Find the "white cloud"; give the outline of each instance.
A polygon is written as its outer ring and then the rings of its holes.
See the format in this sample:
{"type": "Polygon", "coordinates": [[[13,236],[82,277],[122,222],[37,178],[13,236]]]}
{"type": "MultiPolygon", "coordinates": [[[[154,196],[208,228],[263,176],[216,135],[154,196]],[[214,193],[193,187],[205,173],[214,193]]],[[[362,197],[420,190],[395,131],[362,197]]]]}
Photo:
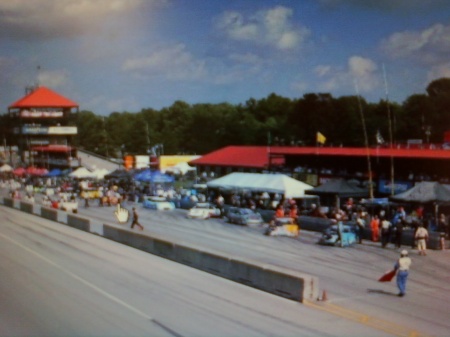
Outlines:
{"type": "Polygon", "coordinates": [[[184,44],[179,44],[163,49],[159,49],[148,56],[144,57],[131,58],[125,61],[122,68],[124,71],[128,71],[138,76],[148,77],[151,76],[163,76],[170,80],[194,80],[204,78],[206,74],[205,61],[197,59],[189,52],[187,51],[184,44]]]}
{"type": "Polygon", "coordinates": [[[448,60],[448,56],[450,52],[450,26],[445,26],[441,24],[436,24],[421,31],[410,31],[398,32],[393,34],[382,42],[382,48],[391,58],[406,58],[416,60],[425,64],[433,64],[437,62],[444,62],[448,60]]]}
{"type": "Polygon", "coordinates": [[[320,90],[331,91],[345,88],[354,91],[355,81],[357,84],[360,91],[367,92],[372,91],[380,85],[380,76],[378,73],[378,66],[370,59],[359,56],[353,56],[348,59],[346,68],[339,68],[328,65],[321,65],[316,67],[314,71],[319,78],[323,81],[320,86],[320,90]]]}
{"type": "Polygon", "coordinates": [[[314,68],[314,73],[315,73],[320,77],[322,77],[326,75],[332,71],[332,67],[329,65],[320,65],[314,68]]]}
{"type": "Polygon", "coordinates": [[[19,38],[28,39],[63,37],[71,37],[92,32],[98,33],[98,29],[102,24],[113,22],[139,10],[143,6],[151,4],[164,2],[166,0],[31,0],[9,0],[0,2],[0,35],[19,38]]]}
{"type": "Polygon", "coordinates": [[[258,34],[258,27],[256,23],[245,23],[243,15],[237,12],[225,12],[222,16],[217,24],[218,28],[225,31],[229,38],[236,40],[252,40],[257,38],[258,34]]]}
{"type": "Polygon", "coordinates": [[[42,85],[53,88],[61,87],[67,83],[69,79],[69,75],[68,71],[64,70],[56,70],[52,71],[40,71],[37,76],[38,82],[41,86],[42,85]]]}
{"type": "Polygon", "coordinates": [[[240,54],[238,53],[233,53],[229,55],[229,59],[236,62],[240,63],[255,64],[259,64],[263,61],[262,60],[258,55],[251,53],[240,54]]]}
{"type": "Polygon", "coordinates": [[[225,12],[217,21],[216,27],[231,40],[251,42],[258,45],[266,46],[270,46],[280,50],[291,50],[300,46],[310,34],[309,29],[302,27],[293,27],[292,20],[293,10],[282,6],[278,6],[271,9],[259,11],[253,15],[246,17],[241,13],[234,11],[225,12]]]}

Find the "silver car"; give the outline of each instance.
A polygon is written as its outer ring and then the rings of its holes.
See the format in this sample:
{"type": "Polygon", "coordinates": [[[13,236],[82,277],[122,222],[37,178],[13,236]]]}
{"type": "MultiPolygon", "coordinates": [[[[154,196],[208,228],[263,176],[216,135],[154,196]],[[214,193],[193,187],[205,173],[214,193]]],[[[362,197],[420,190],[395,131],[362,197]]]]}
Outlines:
{"type": "Polygon", "coordinates": [[[227,216],[228,222],[237,224],[242,225],[261,225],[263,222],[262,216],[258,213],[252,210],[253,209],[246,208],[230,207],[227,212],[227,216]]]}

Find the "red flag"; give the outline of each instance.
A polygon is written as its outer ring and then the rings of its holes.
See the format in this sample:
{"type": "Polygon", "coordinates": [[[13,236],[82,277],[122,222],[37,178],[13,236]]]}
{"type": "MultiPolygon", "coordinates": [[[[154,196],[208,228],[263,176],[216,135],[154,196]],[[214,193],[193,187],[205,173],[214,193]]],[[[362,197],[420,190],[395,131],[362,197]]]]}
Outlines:
{"type": "Polygon", "coordinates": [[[378,282],[390,282],[392,280],[396,273],[396,269],[389,271],[382,275],[378,280],[378,282]]]}

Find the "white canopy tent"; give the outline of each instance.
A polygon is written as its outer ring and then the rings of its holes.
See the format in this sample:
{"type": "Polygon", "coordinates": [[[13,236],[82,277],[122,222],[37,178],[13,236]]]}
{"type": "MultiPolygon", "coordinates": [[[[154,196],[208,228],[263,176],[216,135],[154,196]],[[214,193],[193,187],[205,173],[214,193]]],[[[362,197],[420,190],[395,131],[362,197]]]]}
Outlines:
{"type": "Polygon", "coordinates": [[[206,184],[210,188],[214,188],[250,190],[256,192],[263,192],[283,194],[287,198],[301,198],[305,196],[305,191],[314,188],[312,186],[297,180],[283,174],[270,174],[248,173],[243,173],[235,172],[209,182],[206,184]]]}
{"type": "Polygon", "coordinates": [[[0,172],[9,172],[13,171],[13,169],[10,165],[6,164],[2,165],[0,168],[0,172]]]}
{"type": "Polygon", "coordinates": [[[93,179],[97,178],[97,175],[86,168],[84,167],[79,167],[74,171],[69,174],[70,177],[79,178],[77,179],[88,178],[93,178],[93,179]]]}
{"type": "Polygon", "coordinates": [[[165,169],[161,169],[161,172],[164,173],[170,172],[176,174],[180,174],[185,175],[187,172],[196,170],[196,168],[189,165],[189,164],[185,162],[181,162],[171,167],[166,167],[165,169]]]}
{"type": "Polygon", "coordinates": [[[97,179],[104,179],[104,176],[110,173],[110,171],[106,169],[102,168],[103,169],[96,169],[91,173],[95,174],[97,179]]]}

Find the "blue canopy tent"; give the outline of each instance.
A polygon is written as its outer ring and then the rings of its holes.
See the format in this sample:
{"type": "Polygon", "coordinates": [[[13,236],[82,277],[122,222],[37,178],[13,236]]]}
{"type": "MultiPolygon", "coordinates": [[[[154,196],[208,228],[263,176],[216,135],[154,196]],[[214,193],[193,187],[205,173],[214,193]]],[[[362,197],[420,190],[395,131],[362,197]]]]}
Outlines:
{"type": "Polygon", "coordinates": [[[173,183],[175,179],[173,178],[175,177],[165,174],[164,174],[159,171],[155,171],[148,169],[145,170],[140,172],[135,175],[134,178],[135,180],[143,182],[158,183],[173,183]]]}
{"type": "Polygon", "coordinates": [[[57,177],[62,175],[63,173],[60,169],[56,168],[54,169],[53,169],[44,176],[49,177],[57,177]]]}

